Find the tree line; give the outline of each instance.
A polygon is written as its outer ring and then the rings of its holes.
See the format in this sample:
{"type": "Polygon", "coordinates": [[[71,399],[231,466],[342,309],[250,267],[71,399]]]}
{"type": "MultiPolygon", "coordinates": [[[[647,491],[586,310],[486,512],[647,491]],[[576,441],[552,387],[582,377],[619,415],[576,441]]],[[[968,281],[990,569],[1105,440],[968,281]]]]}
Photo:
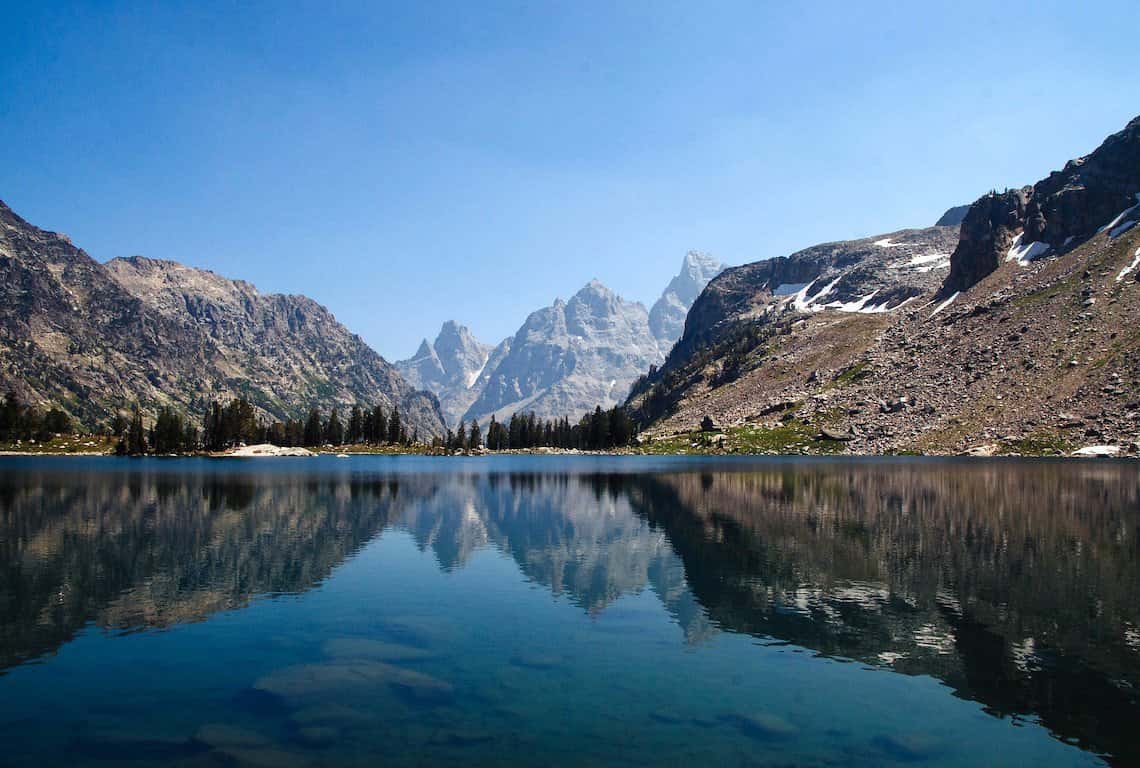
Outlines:
{"type": "Polygon", "coordinates": [[[391,444],[408,445],[418,441],[418,430],[409,435],[396,405],[389,414],[380,406],[371,407],[353,406],[345,422],[335,408],[325,418],[318,408],[312,408],[305,419],[268,422],[258,418],[254,405],[242,396],[223,405],[217,401],[211,401],[203,418],[201,432],[181,414],[171,407],[161,407],[153,424],[145,429],[139,405],[135,404],[130,420],[118,414],[112,423],[112,434],[120,439],[116,452],[127,455],[189,453],[197,451],[222,451],[244,444],[268,443],[283,447],[318,447],[324,445],[368,444],[372,445],[391,444]]]}
{"type": "Polygon", "coordinates": [[[455,432],[448,430],[445,437],[436,441],[437,445],[452,450],[470,450],[482,447],[492,451],[546,447],[563,449],[604,450],[630,445],[636,436],[636,428],[626,409],[616,406],[606,411],[599,406],[583,415],[577,423],[572,425],[568,417],[542,420],[533,412],[514,413],[505,425],[492,415],[484,440],[477,421],[472,421],[469,430],[462,420],[455,432]]]}
{"type": "Polygon", "coordinates": [[[22,403],[15,392],[8,392],[0,406],[0,442],[14,442],[20,440],[47,440],[57,434],[71,434],[74,430],[74,425],[70,416],[59,408],[53,407],[45,411],[26,403],[22,403]]]}
{"type": "MultiPolygon", "coordinates": [[[[317,407],[310,410],[306,418],[269,422],[259,418],[252,402],[241,396],[225,404],[213,400],[207,408],[199,429],[193,421],[171,406],[161,406],[149,426],[145,423],[140,405],[136,403],[128,415],[116,414],[110,425],[111,436],[119,439],[115,451],[122,455],[194,453],[198,451],[219,452],[244,444],[268,443],[283,447],[307,447],[355,445],[409,445],[420,443],[417,429],[409,433],[397,405],[390,412],[379,406],[354,405],[343,420],[335,407],[326,417],[317,407]]],[[[485,434],[477,421],[461,422],[456,430],[432,439],[430,447],[440,450],[517,450],[543,447],[586,450],[605,450],[632,444],[637,430],[627,411],[619,405],[605,411],[599,406],[573,423],[566,417],[542,420],[533,412],[514,413],[505,424],[492,416],[485,434]]],[[[0,407],[0,440],[46,439],[53,434],[73,432],[74,426],[68,415],[57,407],[43,412],[23,404],[11,392],[0,407]]]]}

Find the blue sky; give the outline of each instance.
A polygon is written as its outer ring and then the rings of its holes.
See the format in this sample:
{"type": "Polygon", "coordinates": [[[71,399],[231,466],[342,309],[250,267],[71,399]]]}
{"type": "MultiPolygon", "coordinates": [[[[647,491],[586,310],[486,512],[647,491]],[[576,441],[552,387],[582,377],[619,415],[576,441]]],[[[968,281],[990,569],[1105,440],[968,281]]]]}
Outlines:
{"type": "Polygon", "coordinates": [[[305,293],[322,302],[390,360],[408,355],[447,318],[458,319],[489,343],[514,332],[528,313],[596,277],[629,298],[653,302],[689,248],[709,251],[732,265],[779,255],[816,243],[929,224],[948,206],[971,201],[987,190],[1033,182],[1071,157],[1088,151],[1140,112],[1135,1],[1038,3],[1015,10],[997,3],[527,2],[203,2],[188,3],[5,3],[0,30],[0,197],[35,225],[67,233],[98,260],[133,254],[167,258],[249,280],[265,291],[305,293]]]}

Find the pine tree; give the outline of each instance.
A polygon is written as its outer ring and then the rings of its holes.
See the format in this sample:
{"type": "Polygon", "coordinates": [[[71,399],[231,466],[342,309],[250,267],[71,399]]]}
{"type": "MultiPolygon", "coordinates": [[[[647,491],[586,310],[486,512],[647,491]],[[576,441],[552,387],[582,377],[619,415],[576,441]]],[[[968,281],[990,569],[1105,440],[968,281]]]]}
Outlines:
{"type": "Polygon", "coordinates": [[[466,428],[464,423],[461,419],[452,445],[450,446],[453,450],[466,448],[467,438],[466,428]]]}
{"type": "Polygon", "coordinates": [[[130,424],[128,428],[126,440],[125,451],[128,455],[136,456],[145,454],[147,450],[146,435],[139,404],[137,402],[134,407],[130,424]]]}
{"type": "Polygon", "coordinates": [[[362,442],[363,434],[364,417],[362,409],[359,405],[354,405],[351,410],[347,428],[347,432],[346,436],[348,444],[356,444],[362,442]]]}
{"type": "Polygon", "coordinates": [[[339,418],[337,410],[334,408],[331,413],[324,430],[324,435],[325,441],[333,445],[342,445],[344,442],[344,428],[342,423],[339,418]]]}
{"type": "Polygon", "coordinates": [[[322,425],[320,413],[317,408],[313,408],[310,412],[305,425],[303,433],[303,444],[307,447],[319,446],[322,441],[322,425]]]}
{"type": "Polygon", "coordinates": [[[395,444],[401,442],[405,436],[401,422],[401,418],[398,405],[394,408],[388,423],[388,441],[395,444]]]}
{"type": "Polygon", "coordinates": [[[482,437],[479,425],[477,421],[473,419],[468,438],[467,448],[471,450],[476,450],[480,448],[482,443],[482,437]]]}

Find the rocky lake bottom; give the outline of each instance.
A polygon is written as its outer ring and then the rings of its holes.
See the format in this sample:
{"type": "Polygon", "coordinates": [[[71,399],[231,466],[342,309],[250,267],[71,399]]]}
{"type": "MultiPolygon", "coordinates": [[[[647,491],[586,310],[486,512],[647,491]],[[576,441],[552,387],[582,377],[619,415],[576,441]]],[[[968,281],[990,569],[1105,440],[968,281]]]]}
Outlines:
{"type": "Polygon", "coordinates": [[[1114,460],[921,459],[500,456],[445,460],[410,456],[251,460],[12,457],[0,458],[0,734],[3,765],[339,766],[372,765],[1010,765],[1132,765],[1140,756],[1140,463],[1114,460]]]}

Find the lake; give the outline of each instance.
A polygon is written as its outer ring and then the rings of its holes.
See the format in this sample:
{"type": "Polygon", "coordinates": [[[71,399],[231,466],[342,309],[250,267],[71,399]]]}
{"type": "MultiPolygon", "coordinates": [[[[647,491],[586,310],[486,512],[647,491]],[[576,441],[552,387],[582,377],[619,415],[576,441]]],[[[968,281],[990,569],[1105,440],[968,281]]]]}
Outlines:
{"type": "Polygon", "coordinates": [[[384,765],[1048,766],[1140,764],[1140,463],[1117,461],[502,456],[465,459],[360,456],[347,459],[253,459],[3,458],[0,462],[0,761],[5,765],[349,766],[384,765]]]}

